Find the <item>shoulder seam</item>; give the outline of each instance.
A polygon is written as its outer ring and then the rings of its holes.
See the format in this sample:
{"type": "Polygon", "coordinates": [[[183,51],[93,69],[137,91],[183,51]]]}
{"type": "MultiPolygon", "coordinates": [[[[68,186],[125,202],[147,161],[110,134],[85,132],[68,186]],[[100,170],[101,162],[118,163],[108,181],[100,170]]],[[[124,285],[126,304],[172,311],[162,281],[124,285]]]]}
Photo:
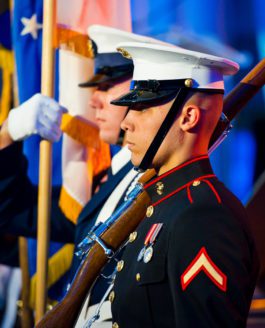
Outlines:
{"type": "MultiPolygon", "coordinates": [[[[215,196],[219,204],[221,204],[222,203],[221,198],[217,191],[213,185],[208,179],[204,178],[197,181],[204,182],[209,186],[209,187],[215,196]]],[[[190,188],[191,186],[196,180],[192,181],[187,185],[187,196],[191,204],[194,202],[192,197],[190,188]]]]}

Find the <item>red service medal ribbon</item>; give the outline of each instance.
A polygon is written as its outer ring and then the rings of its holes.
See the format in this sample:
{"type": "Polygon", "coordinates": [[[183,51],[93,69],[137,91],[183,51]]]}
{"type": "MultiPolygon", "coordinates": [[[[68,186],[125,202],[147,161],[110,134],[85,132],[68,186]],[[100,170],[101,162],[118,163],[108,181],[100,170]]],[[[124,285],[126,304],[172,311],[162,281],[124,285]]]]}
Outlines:
{"type": "Polygon", "coordinates": [[[147,234],[144,242],[144,246],[141,250],[138,256],[137,261],[141,261],[143,258],[145,263],[148,263],[151,259],[153,255],[153,248],[152,246],[156,240],[157,237],[163,225],[162,223],[155,223],[157,224],[153,224],[147,234]]]}
{"type": "MultiPolygon", "coordinates": [[[[149,239],[149,243],[152,244],[154,243],[159,233],[160,232],[163,225],[162,223],[158,223],[153,225],[154,229],[152,231],[149,239]]],[[[150,230],[151,232],[152,227],[150,230]]]]}

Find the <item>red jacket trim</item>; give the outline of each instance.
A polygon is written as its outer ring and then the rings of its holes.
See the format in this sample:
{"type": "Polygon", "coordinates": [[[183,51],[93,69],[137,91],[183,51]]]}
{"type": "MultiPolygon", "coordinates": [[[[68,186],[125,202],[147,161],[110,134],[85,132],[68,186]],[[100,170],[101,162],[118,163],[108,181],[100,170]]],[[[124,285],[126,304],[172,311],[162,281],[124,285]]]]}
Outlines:
{"type": "Polygon", "coordinates": [[[202,176],[192,180],[193,181],[190,181],[184,185],[175,190],[167,195],[160,199],[151,205],[154,207],[161,203],[165,200],[173,196],[174,195],[187,187],[193,182],[197,180],[202,180],[206,178],[210,178],[217,177],[213,174],[209,174],[209,175],[202,176]]]}
{"type": "Polygon", "coordinates": [[[182,168],[192,163],[199,161],[203,159],[207,159],[209,158],[208,155],[203,155],[198,157],[197,157],[187,161],[180,165],[159,176],[145,185],[144,188],[145,189],[149,187],[158,181],[159,181],[163,178],[182,168]]]}
{"type": "Polygon", "coordinates": [[[220,202],[221,204],[221,199],[218,193],[213,185],[209,180],[199,178],[197,179],[196,179],[190,182],[187,187],[187,195],[189,200],[191,204],[193,203],[193,199],[191,193],[190,187],[194,181],[200,180],[201,181],[207,183],[207,184],[210,188],[214,194],[219,204],[220,202]]]}

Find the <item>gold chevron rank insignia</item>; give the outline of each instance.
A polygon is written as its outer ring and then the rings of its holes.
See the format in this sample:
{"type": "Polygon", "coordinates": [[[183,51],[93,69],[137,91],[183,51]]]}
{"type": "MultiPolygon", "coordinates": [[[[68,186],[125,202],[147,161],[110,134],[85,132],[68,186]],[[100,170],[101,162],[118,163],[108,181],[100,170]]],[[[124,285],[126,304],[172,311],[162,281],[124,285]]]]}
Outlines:
{"type": "Polygon", "coordinates": [[[204,272],[217,287],[223,291],[226,291],[227,287],[227,278],[225,274],[216,266],[209,256],[205,248],[206,247],[202,247],[199,252],[181,276],[181,282],[182,290],[184,291],[198,274],[202,271],[204,272]]]}

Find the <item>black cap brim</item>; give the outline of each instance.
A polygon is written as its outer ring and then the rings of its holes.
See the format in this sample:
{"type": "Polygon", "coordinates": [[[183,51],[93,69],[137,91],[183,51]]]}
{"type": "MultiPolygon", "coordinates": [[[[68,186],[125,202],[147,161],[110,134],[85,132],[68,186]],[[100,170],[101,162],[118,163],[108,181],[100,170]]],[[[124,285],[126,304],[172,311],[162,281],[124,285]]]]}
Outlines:
{"type": "Polygon", "coordinates": [[[111,104],[119,106],[126,106],[135,109],[141,109],[153,106],[156,106],[164,104],[172,100],[176,97],[178,90],[174,89],[175,90],[161,90],[156,92],[147,90],[139,90],[135,89],[137,90],[132,90],[128,93],[112,101],[111,100],[111,104]]]}
{"type": "Polygon", "coordinates": [[[132,78],[133,72],[133,66],[131,63],[130,65],[126,65],[114,67],[105,67],[100,70],[96,73],[95,73],[93,77],[87,81],[79,84],[79,87],[97,87],[103,84],[117,84],[132,78]],[[107,73],[105,75],[105,72],[109,72],[107,73]]]}
{"type": "Polygon", "coordinates": [[[79,84],[78,86],[81,87],[95,87],[99,85],[100,84],[109,82],[111,79],[110,77],[104,74],[95,74],[92,78],[85,82],[79,84]]]}

